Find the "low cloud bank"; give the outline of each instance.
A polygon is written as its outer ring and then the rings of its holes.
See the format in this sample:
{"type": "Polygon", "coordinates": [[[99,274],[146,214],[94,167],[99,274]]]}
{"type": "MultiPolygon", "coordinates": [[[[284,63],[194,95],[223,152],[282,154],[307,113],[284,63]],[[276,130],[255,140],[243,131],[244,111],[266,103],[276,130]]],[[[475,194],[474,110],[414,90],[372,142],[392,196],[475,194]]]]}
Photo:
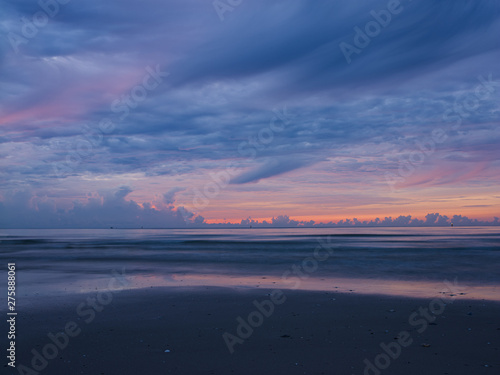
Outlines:
{"type": "Polygon", "coordinates": [[[292,227],[300,228],[313,227],[395,227],[451,226],[500,226],[499,218],[495,216],[492,221],[473,219],[460,215],[455,215],[451,217],[437,213],[429,213],[422,219],[414,218],[410,215],[405,216],[378,218],[368,221],[360,221],[356,218],[350,219],[344,219],[337,222],[317,223],[313,220],[307,221],[301,221],[291,218],[287,215],[280,215],[269,220],[258,221],[251,218],[243,219],[238,223],[206,223],[204,218],[191,212],[182,206],[175,206],[175,196],[182,188],[175,187],[161,195],[153,202],[139,203],[132,199],[126,199],[133,191],[129,186],[122,186],[115,190],[96,193],[89,193],[85,199],[72,201],[72,207],[64,209],[59,207],[55,199],[46,196],[33,194],[27,191],[18,191],[7,194],[0,201],[0,228],[142,228],[224,228],[253,227],[258,228],[273,227],[277,228],[292,227]]]}

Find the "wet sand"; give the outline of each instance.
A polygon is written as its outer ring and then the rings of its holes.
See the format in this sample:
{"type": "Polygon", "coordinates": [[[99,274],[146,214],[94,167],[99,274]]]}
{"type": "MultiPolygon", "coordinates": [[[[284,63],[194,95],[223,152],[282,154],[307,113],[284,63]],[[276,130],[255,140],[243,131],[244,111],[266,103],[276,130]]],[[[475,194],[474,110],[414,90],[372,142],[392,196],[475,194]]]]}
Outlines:
{"type": "Polygon", "coordinates": [[[136,374],[355,374],[499,374],[500,367],[500,302],[468,299],[463,297],[409,298],[326,292],[287,290],[281,295],[268,289],[252,288],[179,287],[175,288],[159,287],[115,292],[111,296],[97,293],[71,296],[31,298],[18,309],[16,356],[17,365],[27,366],[21,372],[5,366],[5,374],[86,374],[93,375],[136,374]],[[53,356],[55,347],[58,354],[52,359],[37,358],[32,364],[34,354],[53,356]],[[57,335],[59,349],[48,336],[66,330],[65,335],[57,335]],[[224,333],[233,350],[232,355],[223,337],[224,333]],[[253,322],[247,326],[249,315],[253,322]],[[39,368],[31,373],[34,364],[39,368]]]}

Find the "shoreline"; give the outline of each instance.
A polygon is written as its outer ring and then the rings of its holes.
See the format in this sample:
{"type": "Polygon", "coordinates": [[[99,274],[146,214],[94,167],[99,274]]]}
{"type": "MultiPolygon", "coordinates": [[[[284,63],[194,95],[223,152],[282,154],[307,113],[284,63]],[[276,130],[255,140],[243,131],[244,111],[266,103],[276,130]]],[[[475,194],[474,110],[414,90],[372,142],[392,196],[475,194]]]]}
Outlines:
{"type": "Polygon", "coordinates": [[[25,299],[53,298],[90,293],[95,290],[102,290],[113,284],[112,290],[125,290],[136,291],[152,288],[163,288],[173,290],[177,288],[203,288],[254,289],[278,289],[286,291],[330,292],[361,295],[362,296],[380,296],[422,299],[451,296],[461,300],[490,301],[500,302],[500,286],[495,283],[488,284],[466,281],[444,279],[440,281],[434,280],[406,280],[396,279],[313,276],[304,277],[292,276],[285,278],[270,274],[262,275],[212,274],[192,274],[175,272],[167,276],[154,275],[120,274],[116,271],[112,271],[107,278],[101,278],[73,281],[63,286],[59,283],[47,284],[35,288],[35,284],[24,286],[24,295],[19,295],[19,301],[21,305],[25,299]]]}

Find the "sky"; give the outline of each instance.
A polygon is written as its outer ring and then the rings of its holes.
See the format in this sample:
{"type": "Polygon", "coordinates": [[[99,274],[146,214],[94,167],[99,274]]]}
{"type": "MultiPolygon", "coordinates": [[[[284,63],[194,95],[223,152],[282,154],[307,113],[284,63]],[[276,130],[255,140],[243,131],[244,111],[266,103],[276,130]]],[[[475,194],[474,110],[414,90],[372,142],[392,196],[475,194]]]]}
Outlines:
{"type": "Polygon", "coordinates": [[[148,0],[144,1],[0,0],[0,227],[178,227],[225,223],[290,225],[382,223],[400,225],[495,223],[500,212],[499,170],[500,164],[500,64],[500,3],[496,1],[431,1],[229,0],[148,0]]]}

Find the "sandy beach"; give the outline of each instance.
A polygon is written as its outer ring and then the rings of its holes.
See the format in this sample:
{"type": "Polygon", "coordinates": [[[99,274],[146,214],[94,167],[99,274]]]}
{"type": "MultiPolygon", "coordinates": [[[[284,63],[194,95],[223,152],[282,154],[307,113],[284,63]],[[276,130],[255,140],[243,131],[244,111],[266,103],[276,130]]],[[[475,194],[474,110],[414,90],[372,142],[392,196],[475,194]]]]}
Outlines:
{"type": "MultiPolygon", "coordinates": [[[[18,322],[17,355],[19,373],[111,375],[116,374],[382,374],[496,374],[500,368],[500,302],[447,297],[447,299],[423,299],[326,292],[284,290],[282,295],[273,295],[270,289],[195,287],[176,288],[158,287],[114,292],[111,298],[95,293],[53,297],[48,305],[44,297],[30,298],[30,305],[19,311],[18,322]],[[273,305],[272,311],[263,301],[273,298],[281,303],[273,305]],[[248,325],[240,330],[245,336],[238,335],[238,327],[243,319],[248,325]],[[232,338],[232,354],[223,335],[232,338]],[[57,355],[52,359],[40,359],[44,355],[53,356],[57,344],[57,355]],[[68,335],[57,334],[66,329],[68,335]]],[[[18,372],[10,369],[4,373],[14,374],[18,372]]]]}

